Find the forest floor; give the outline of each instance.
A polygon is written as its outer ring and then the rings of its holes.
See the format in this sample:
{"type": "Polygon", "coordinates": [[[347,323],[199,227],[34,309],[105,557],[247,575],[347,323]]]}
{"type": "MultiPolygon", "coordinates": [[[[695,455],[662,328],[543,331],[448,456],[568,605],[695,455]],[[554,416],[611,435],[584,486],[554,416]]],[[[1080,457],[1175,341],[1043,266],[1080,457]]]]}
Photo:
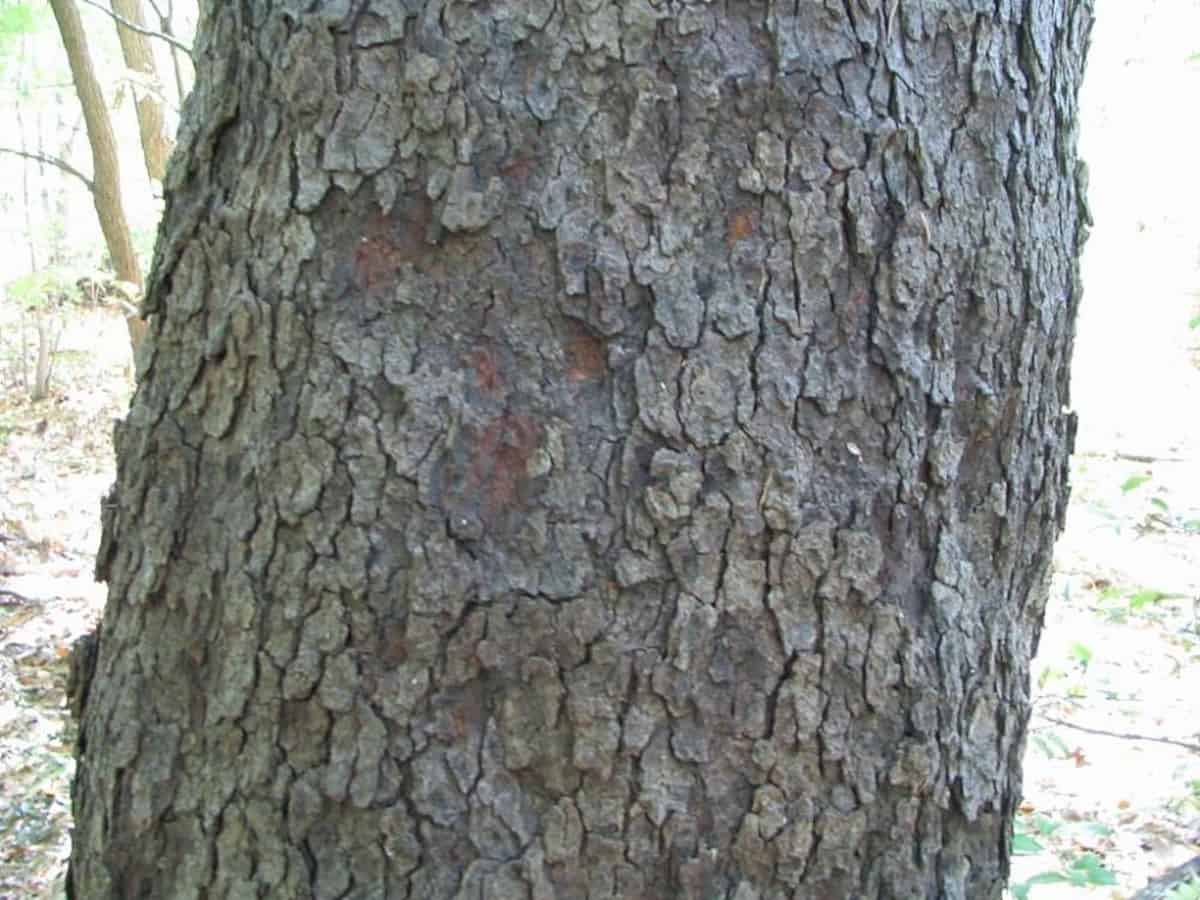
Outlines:
{"type": "Polygon", "coordinates": [[[128,337],[121,314],[100,309],[71,314],[58,352],[51,396],[36,404],[20,386],[22,358],[28,360],[37,341],[32,318],[7,305],[0,308],[0,516],[0,898],[62,898],[62,878],[69,849],[71,740],[64,700],[68,652],[73,641],[96,625],[103,608],[106,587],[93,581],[93,560],[99,541],[100,501],[115,477],[111,436],[113,419],[124,415],[131,392],[128,337]]]}

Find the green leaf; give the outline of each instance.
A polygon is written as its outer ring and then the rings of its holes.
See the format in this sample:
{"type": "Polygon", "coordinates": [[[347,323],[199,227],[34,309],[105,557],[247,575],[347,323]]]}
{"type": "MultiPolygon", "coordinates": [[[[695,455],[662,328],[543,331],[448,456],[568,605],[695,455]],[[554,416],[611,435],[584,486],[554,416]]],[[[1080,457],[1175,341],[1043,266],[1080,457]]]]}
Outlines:
{"type": "Polygon", "coordinates": [[[1064,758],[1070,755],[1070,749],[1056,733],[1033,735],[1031,739],[1038,748],[1047,758],[1054,759],[1064,758]]]}
{"type": "Polygon", "coordinates": [[[1078,641],[1073,641],[1070,646],[1069,651],[1071,656],[1086,670],[1089,666],[1093,658],[1093,652],[1090,647],[1078,641]]]}
{"type": "Polygon", "coordinates": [[[5,41],[29,33],[35,29],[35,23],[31,4],[19,2],[0,4],[0,41],[5,41]]]}
{"type": "Polygon", "coordinates": [[[1034,855],[1045,850],[1042,844],[1028,834],[1019,834],[1014,834],[1012,850],[1013,854],[1018,855],[1034,855]]]}
{"type": "Polygon", "coordinates": [[[1151,589],[1144,589],[1129,595],[1128,602],[1130,610],[1136,610],[1146,606],[1154,604],[1170,597],[1171,595],[1165,592],[1151,589]]]}
{"type": "Polygon", "coordinates": [[[10,3],[0,3],[0,58],[9,54],[10,47],[26,35],[35,33],[42,27],[45,17],[43,13],[49,8],[47,4],[38,4],[44,9],[35,9],[34,4],[23,2],[14,2],[10,3]]]}
{"type": "Polygon", "coordinates": [[[51,267],[23,275],[7,284],[5,289],[9,297],[24,307],[33,308],[44,306],[50,299],[59,296],[72,300],[78,300],[79,291],[75,274],[67,269],[59,267],[51,267]]]}
{"type": "MultiPolygon", "coordinates": [[[[1044,816],[1038,815],[1033,817],[1032,822],[1035,827],[1042,836],[1046,837],[1050,837],[1061,828],[1063,823],[1044,816]]],[[[1058,741],[1064,752],[1068,752],[1066,746],[1055,734],[1054,739],[1058,741]]]]}
{"type": "Polygon", "coordinates": [[[1152,479],[1152,474],[1148,472],[1135,474],[1129,477],[1121,486],[1122,493],[1129,493],[1152,479]]]}
{"type": "Polygon", "coordinates": [[[1150,498],[1150,504],[1165,513],[1169,512],[1169,506],[1166,501],[1158,497],[1150,498]]]}
{"type": "Polygon", "coordinates": [[[1039,884],[1051,884],[1069,882],[1068,877],[1058,872],[1047,871],[1037,874],[1023,882],[1010,884],[1010,890],[1016,900],[1028,900],[1032,887],[1039,884]]]}
{"type": "Polygon", "coordinates": [[[1188,326],[1189,330],[1194,330],[1200,327],[1200,315],[1198,315],[1189,320],[1188,326]]]}
{"type": "Polygon", "coordinates": [[[1117,884],[1116,876],[1104,866],[1099,857],[1091,853],[1086,853],[1072,861],[1066,872],[1071,883],[1077,886],[1104,886],[1117,884]]]}

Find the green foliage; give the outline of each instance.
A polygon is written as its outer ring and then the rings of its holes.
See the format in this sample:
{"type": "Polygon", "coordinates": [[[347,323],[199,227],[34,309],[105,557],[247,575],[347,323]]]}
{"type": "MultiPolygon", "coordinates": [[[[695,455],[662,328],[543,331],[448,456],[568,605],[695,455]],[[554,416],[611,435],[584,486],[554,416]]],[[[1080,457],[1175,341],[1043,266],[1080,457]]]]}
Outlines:
{"type": "Polygon", "coordinates": [[[8,284],[6,289],[9,297],[28,311],[40,310],[53,301],[78,302],[81,298],[75,273],[60,267],[51,267],[21,276],[8,284]]]}
{"type": "MultiPolygon", "coordinates": [[[[1027,900],[1034,886],[1047,884],[1066,884],[1076,887],[1106,886],[1116,884],[1116,876],[1104,866],[1098,856],[1089,852],[1071,852],[1058,867],[1041,872],[1022,882],[1010,884],[1010,891],[1016,900],[1027,900]]],[[[1046,853],[1046,843],[1056,838],[1061,839],[1079,831],[1108,836],[1112,834],[1111,827],[1094,822],[1066,824],[1059,820],[1038,814],[1017,816],[1013,823],[1013,854],[1021,857],[1046,853]]]]}
{"type": "Polygon", "coordinates": [[[9,44],[23,36],[36,32],[44,20],[49,9],[48,5],[44,3],[36,4],[14,0],[1,0],[0,5],[0,53],[7,51],[9,44]]]}
{"type": "Polygon", "coordinates": [[[1166,601],[1185,599],[1183,595],[1145,586],[1109,585],[1100,592],[1098,606],[1110,620],[1119,622],[1134,614],[1150,615],[1166,601]]]}
{"type": "Polygon", "coordinates": [[[1071,748],[1054,732],[1034,733],[1030,739],[1040,752],[1050,759],[1063,759],[1071,756],[1071,748]]]}
{"type": "Polygon", "coordinates": [[[10,435],[19,428],[21,421],[20,415],[14,410],[0,408],[0,449],[2,449],[7,445],[10,435]]]}
{"type": "Polygon", "coordinates": [[[1012,884],[1010,888],[1016,900],[1028,900],[1032,887],[1042,884],[1067,884],[1073,887],[1086,887],[1109,886],[1117,884],[1116,876],[1104,866],[1099,857],[1091,853],[1083,853],[1056,870],[1042,872],[1021,883],[1012,884]]]}
{"type": "Polygon", "coordinates": [[[7,2],[0,5],[0,41],[10,40],[30,32],[34,29],[34,14],[30,4],[19,2],[7,2]]]}
{"type": "Polygon", "coordinates": [[[1128,493],[1138,488],[1152,479],[1152,474],[1148,472],[1143,472],[1132,475],[1124,481],[1119,489],[1124,493],[1128,493]]]}
{"type": "Polygon", "coordinates": [[[1028,833],[1014,832],[1012,851],[1014,855],[1035,855],[1044,851],[1044,847],[1038,840],[1028,833]]]}
{"type": "Polygon", "coordinates": [[[12,281],[5,288],[6,297],[22,310],[14,347],[9,347],[10,334],[5,335],[4,348],[8,353],[9,380],[20,385],[28,391],[30,399],[36,402],[46,399],[49,393],[57,351],[65,326],[65,305],[77,305],[82,298],[74,272],[64,268],[53,267],[27,274],[12,281]]]}
{"type": "Polygon", "coordinates": [[[1185,782],[1185,793],[1168,801],[1167,807],[1173,814],[1186,816],[1193,815],[1195,811],[1200,811],[1200,779],[1192,779],[1185,782]]]}
{"type": "Polygon", "coordinates": [[[1078,641],[1072,641],[1069,650],[1071,656],[1084,672],[1086,672],[1092,661],[1094,654],[1090,647],[1078,641]]]}
{"type": "Polygon", "coordinates": [[[1129,594],[1127,598],[1128,606],[1131,611],[1137,611],[1144,607],[1156,604],[1163,600],[1178,596],[1165,592],[1152,589],[1142,589],[1129,594]]]}
{"type": "MultiPolygon", "coordinates": [[[[1169,492],[1166,486],[1160,483],[1148,497],[1143,494],[1146,509],[1137,517],[1137,530],[1142,533],[1154,530],[1172,530],[1197,531],[1198,520],[1183,520],[1180,515],[1172,513],[1172,508],[1168,500],[1169,492]]],[[[1121,483],[1120,490],[1123,495],[1132,494],[1154,480],[1153,471],[1146,470],[1132,474],[1121,483]]],[[[1130,516],[1100,509],[1103,516],[1113,521],[1115,530],[1120,534],[1121,528],[1121,520],[1131,518],[1130,516]]]]}
{"type": "Polygon", "coordinates": [[[1019,818],[1014,821],[1014,851],[1021,855],[1029,855],[1040,852],[1044,849],[1033,833],[1042,838],[1048,838],[1052,836],[1062,827],[1062,823],[1042,815],[1032,815],[1027,817],[1019,818]],[[1023,845],[1034,849],[1018,852],[1016,846],[1017,838],[1022,838],[1023,845]]]}
{"type": "Polygon", "coordinates": [[[46,2],[34,3],[13,0],[0,0],[0,71],[4,70],[9,57],[22,38],[28,35],[36,34],[49,25],[52,19],[49,6],[46,2]]]}

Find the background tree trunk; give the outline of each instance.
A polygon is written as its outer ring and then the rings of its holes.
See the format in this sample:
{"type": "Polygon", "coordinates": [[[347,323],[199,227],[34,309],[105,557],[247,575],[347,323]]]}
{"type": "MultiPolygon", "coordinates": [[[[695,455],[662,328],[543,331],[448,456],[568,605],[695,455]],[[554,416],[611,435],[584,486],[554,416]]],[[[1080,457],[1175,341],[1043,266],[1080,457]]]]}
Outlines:
{"type": "Polygon", "coordinates": [[[373,3],[349,16],[270,3],[209,5],[197,43],[198,78],[184,118],[147,300],[154,320],[142,382],[117,443],[119,470],[97,568],[111,592],[82,728],[71,877],[74,897],[503,898],[999,898],[1005,876],[1029,702],[1028,668],[1041,625],[1051,551],[1065,506],[1073,419],[1065,410],[1084,215],[1075,156],[1076,95],[1091,16],[1089,2],[798,5],[667,6],[571,0],[565,3],[373,3]]]}
{"type": "MultiPolygon", "coordinates": [[[[117,278],[143,288],[143,279],[134,249],[122,199],[118,151],[103,93],[95,76],[83,26],[74,0],[50,0],[67,56],[75,87],[82,109],[93,160],[92,196],[106,244],[117,278]]],[[[136,351],[146,331],[145,321],[131,315],[127,320],[132,345],[136,351]]]]}
{"type": "MultiPolygon", "coordinates": [[[[149,92],[142,86],[135,90],[136,108],[141,144],[147,172],[150,178],[160,182],[164,179],[166,167],[173,145],[166,128],[161,95],[162,83],[149,38],[118,23],[116,26],[125,63],[128,69],[160,87],[159,96],[149,92]]],[[[141,0],[111,0],[112,9],[118,16],[138,26],[145,26],[141,0]]]]}

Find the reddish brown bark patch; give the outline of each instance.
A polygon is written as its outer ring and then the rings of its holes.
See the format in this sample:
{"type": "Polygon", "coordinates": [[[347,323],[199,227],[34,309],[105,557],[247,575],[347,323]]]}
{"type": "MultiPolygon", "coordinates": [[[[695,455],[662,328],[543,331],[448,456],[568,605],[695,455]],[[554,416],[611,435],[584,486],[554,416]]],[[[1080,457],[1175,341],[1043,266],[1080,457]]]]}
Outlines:
{"type": "Polygon", "coordinates": [[[528,477],[527,471],[528,461],[541,442],[541,428],[531,417],[506,411],[488,424],[476,444],[471,474],[471,485],[482,497],[482,510],[486,518],[490,519],[511,506],[518,499],[520,488],[528,477]]]}
{"type": "Polygon", "coordinates": [[[355,284],[370,294],[379,288],[390,287],[394,282],[396,270],[401,262],[400,255],[396,249],[381,239],[363,236],[354,250],[354,266],[355,284]]]}
{"type": "Polygon", "coordinates": [[[504,164],[500,171],[501,176],[508,181],[520,187],[525,187],[534,169],[536,161],[532,155],[519,155],[504,164]]]}
{"type": "Polygon", "coordinates": [[[757,213],[753,208],[743,207],[733,212],[728,220],[727,229],[727,242],[730,247],[751,235],[757,229],[757,213]]]}
{"type": "Polygon", "coordinates": [[[484,346],[476,349],[471,353],[469,358],[471,367],[475,373],[477,386],[486,393],[493,395],[500,393],[503,382],[495,352],[492,348],[484,346]]]}
{"type": "Polygon", "coordinates": [[[841,324],[844,331],[847,335],[855,333],[861,318],[868,308],[868,296],[865,291],[860,290],[850,293],[840,313],[841,324]]]}
{"type": "Polygon", "coordinates": [[[354,250],[354,269],[355,283],[367,292],[394,286],[399,267],[420,257],[426,250],[426,233],[433,216],[433,205],[427,198],[422,195],[404,201],[391,216],[378,212],[368,218],[361,237],[354,250]]]}
{"type": "Polygon", "coordinates": [[[567,378],[573,382],[581,382],[603,377],[607,369],[604,342],[595,336],[588,334],[576,334],[569,338],[564,348],[568,359],[567,378]]]}

